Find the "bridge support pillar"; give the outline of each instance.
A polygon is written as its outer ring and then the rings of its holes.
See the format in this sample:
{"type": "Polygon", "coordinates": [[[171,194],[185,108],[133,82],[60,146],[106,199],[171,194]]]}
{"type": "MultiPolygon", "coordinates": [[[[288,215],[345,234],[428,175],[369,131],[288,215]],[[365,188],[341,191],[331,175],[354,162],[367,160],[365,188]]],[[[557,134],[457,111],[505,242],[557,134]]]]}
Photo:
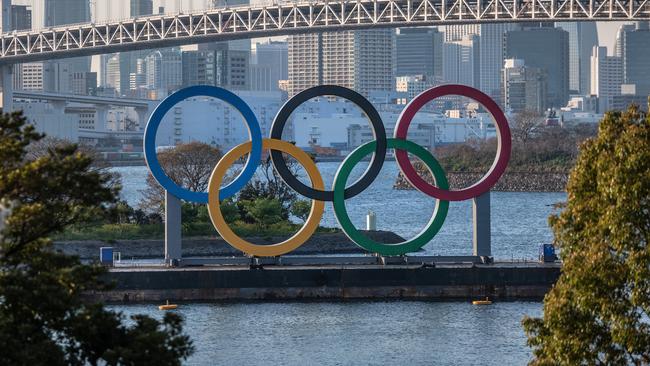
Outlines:
{"type": "Polygon", "coordinates": [[[13,65],[4,65],[0,67],[0,73],[2,93],[2,99],[1,97],[2,105],[1,107],[3,112],[9,113],[13,111],[13,65]]]}
{"type": "Polygon", "coordinates": [[[181,210],[181,201],[168,191],[165,191],[165,264],[173,266],[180,262],[182,255],[182,240],[181,221],[182,217],[181,210]]]}
{"type": "Polygon", "coordinates": [[[101,132],[105,132],[107,129],[107,123],[108,107],[106,106],[100,105],[96,105],[95,107],[96,111],[95,118],[95,131],[101,132]]]}
{"type": "Polygon", "coordinates": [[[54,100],[49,102],[49,103],[53,110],[55,114],[59,115],[57,114],[63,115],[65,112],[65,108],[67,104],[65,101],[55,100],[54,100]]]}
{"type": "Polygon", "coordinates": [[[490,192],[488,191],[482,195],[474,198],[472,203],[473,209],[473,256],[491,257],[491,213],[490,192]]]}
{"type": "Polygon", "coordinates": [[[144,126],[145,126],[149,117],[149,108],[141,107],[137,107],[136,106],[135,111],[137,113],[138,119],[138,126],[139,130],[144,130],[144,126]]]}

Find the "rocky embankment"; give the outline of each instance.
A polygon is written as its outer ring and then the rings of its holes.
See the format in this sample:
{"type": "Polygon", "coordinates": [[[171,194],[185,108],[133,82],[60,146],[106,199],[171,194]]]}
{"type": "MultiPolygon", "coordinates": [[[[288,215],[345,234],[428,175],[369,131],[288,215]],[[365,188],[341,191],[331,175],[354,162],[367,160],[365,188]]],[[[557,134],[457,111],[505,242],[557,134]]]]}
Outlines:
{"type": "MultiPolygon", "coordinates": [[[[568,173],[558,172],[513,172],[507,171],[492,190],[497,191],[522,192],[562,192],[566,190],[566,186],[568,179],[568,173]]],[[[447,172],[446,175],[450,185],[451,189],[460,189],[471,186],[477,182],[483,177],[485,173],[463,172],[447,172]]],[[[408,190],[413,188],[400,172],[394,187],[396,189],[403,189],[408,190]]],[[[433,179],[427,170],[423,169],[420,165],[416,164],[416,168],[422,177],[431,184],[433,179]]]]}
{"type": "MultiPolygon", "coordinates": [[[[121,240],[109,243],[102,241],[62,241],[54,243],[55,249],[69,255],[79,256],[83,260],[94,260],[99,258],[100,247],[111,246],[117,252],[121,253],[122,260],[158,258],[164,257],[164,240],[121,240]]],[[[366,251],[351,242],[344,233],[317,233],[301,247],[291,253],[299,255],[312,254],[340,254],[365,253],[366,251]]],[[[190,257],[239,256],[243,255],[239,250],[233,248],[220,238],[189,238],[183,240],[183,256],[190,257]]],[[[402,242],[406,240],[392,232],[380,231],[364,232],[369,238],[382,243],[395,243],[402,242]]],[[[284,241],[288,237],[254,237],[246,239],[256,244],[271,244],[284,241]]]]}

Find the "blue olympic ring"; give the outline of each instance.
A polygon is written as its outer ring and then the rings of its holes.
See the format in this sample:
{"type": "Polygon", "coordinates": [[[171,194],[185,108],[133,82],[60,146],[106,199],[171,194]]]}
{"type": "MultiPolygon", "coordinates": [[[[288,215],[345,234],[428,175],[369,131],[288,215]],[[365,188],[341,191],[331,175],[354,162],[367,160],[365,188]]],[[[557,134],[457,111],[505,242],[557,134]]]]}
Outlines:
{"type": "Polygon", "coordinates": [[[209,96],[227,102],[239,111],[247,124],[252,144],[252,148],[244,168],[237,178],[228,185],[220,190],[219,199],[223,200],[233,196],[245,186],[254,175],[260,163],[262,155],[262,137],[259,123],[253,111],[241,98],[226,89],[210,86],[192,86],[174,93],[162,101],[152,114],[145,129],[144,138],[144,153],[146,162],[153,176],[162,187],[176,197],[189,202],[202,203],[208,203],[208,192],[195,192],[179,186],[165,174],[158,160],[156,152],[156,135],[159,126],[167,112],[180,102],[188,98],[198,96],[209,96]]]}

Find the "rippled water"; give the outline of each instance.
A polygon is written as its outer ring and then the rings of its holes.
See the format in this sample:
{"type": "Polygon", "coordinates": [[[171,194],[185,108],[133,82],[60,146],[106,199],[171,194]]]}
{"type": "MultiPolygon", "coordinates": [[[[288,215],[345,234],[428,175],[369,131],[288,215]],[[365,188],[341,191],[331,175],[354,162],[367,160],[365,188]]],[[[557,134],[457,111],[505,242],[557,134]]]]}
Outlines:
{"type": "MultiPolygon", "coordinates": [[[[539,244],[551,242],[552,234],[547,223],[549,215],[554,211],[553,204],[564,201],[566,197],[566,193],[535,193],[493,192],[491,196],[492,230],[492,253],[495,258],[505,259],[536,258],[539,244]]],[[[406,238],[410,238],[421,231],[430,218],[435,206],[435,200],[415,190],[404,191],[392,189],[399,170],[396,163],[387,161],[375,182],[361,194],[347,201],[346,206],[353,222],[360,228],[364,228],[367,213],[371,210],[377,214],[377,229],[396,232],[406,238]]],[[[471,201],[451,202],[447,218],[440,232],[424,249],[427,254],[446,255],[470,255],[472,250],[472,208],[471,201]]],[[[140,199],[140,191],[145,187],[146,167],[123,167],[114,169],[123,175],[123,196],[131,205],[136,205],[140,199]]],[[[327,162],[317,164],[329,188],[340,163],[327,162]]],[[[338,226],[332,207],[328,203],[322,225],[333,227],[338,226]]],[[[362,173],[364,166],[359,166],[356,172],[356,176],[362,173]]]]}
{"type": "MultiPolygon", "coordinates": [[[[381,365],[387,364],[422,365],[524,365],[530,358],[530,350],[526,345],[521,320],[526,315],[537,316],[541,314],[542,303],[526,302],[498,303],[491,306],[474,306],[468,303],[449,303],[396,301],[392,302],[200,304],[183,304],[178,311],[186,320],[186,329],[194,341],[197,351],[187,364],[194,365],[220,364],[229,365],[381,365]]],[[[494,192],[492,196],[492,245],[494,257],[503,259],[536,257],[538,244],[551,241],[552,236],[546,219],[553,211],[552,205],[565,199],[564,193],[516,193],[494,192]]],[[[378,229],[391,230],[405,237],[416,235],[428,220],[436,201],[416,191],[399,191],[391,189],[398,171],[395,162],[387,162],[377,180],[362,194],[347,201],[346,205],[353,222],[360,227],[365,226],[365,216],[369,210],[376,212],[378,229]]],[[[447,219],[440,233],[425,248],[427,253],[444,255],[471,254],[471,201],[451,203],[447,219]]],[[[143,189],[147,167],[116,168],[123,176],[124,198],[134,205],[140,200],[139,190],[143,189]]],[[[130,305],[116,307],[127,314],[146,313],[155,317],[163,316],[154,305],[130,305]]],[[[329,187],[339,163],[319,163],[319,167],[329,187]]],[[[326,226],[338,226],[329,204],[322,223],[326,226]]]]}
{"type": "MultiPolygon", "coordinates": [[[[197,353],[189,360],[188,365],[523,365],[531,358],[530,350],[526,345],[521,323],[523,316],[541,316],[541,304],[528,302],[497,303],[490,306],[474,306],[467,303],[405,302],[393,302],[199,304],[181,305],[178,311],[186,320],[186,330],[194,341],[197,353]]],[[[158,318],[163,316],[154,305],[130,305],[117,308],[127,314],[145,313],[158,318]]]]}

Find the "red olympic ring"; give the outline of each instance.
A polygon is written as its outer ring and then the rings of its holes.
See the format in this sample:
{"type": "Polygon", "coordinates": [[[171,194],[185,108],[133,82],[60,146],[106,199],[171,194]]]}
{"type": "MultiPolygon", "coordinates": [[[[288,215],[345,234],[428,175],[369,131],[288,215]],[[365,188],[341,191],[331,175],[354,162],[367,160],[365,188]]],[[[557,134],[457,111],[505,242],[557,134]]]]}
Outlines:
{"type": "Polygon", "coordinates": [[[448,84],[427,90],[415,97],[406,107],[401,114],[395,127],[394,138],[406,140],[409,127],[415,114],[427,103],[437,98],[448,95],[458,95],[470,98],[483,105],[493,117],[496,123],[497,135],[497,152],[494,162],[486,175],[472,186],[459,190],[444,190],[431,185],[421,178],[413,166],[405,150],[395,150],[396,158],[399,167],[404,176],[415,188],[424,193],[439,200],[456,201],[461,201],[477,197],[487,192],[495,185],[506,169],[511,155],[511,135],[508,122],[502,110],[489,96],[474,88],[462,85],[448,84]]]}

